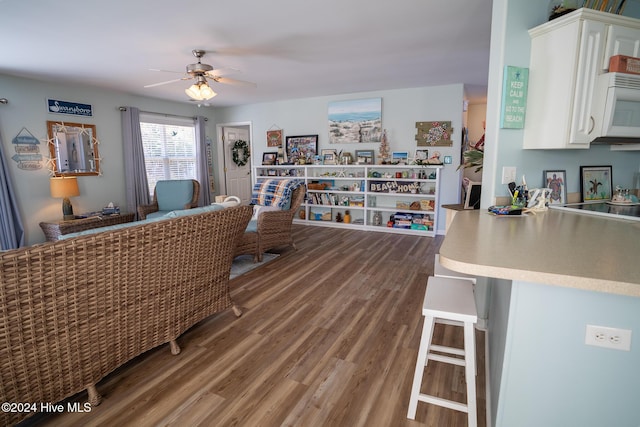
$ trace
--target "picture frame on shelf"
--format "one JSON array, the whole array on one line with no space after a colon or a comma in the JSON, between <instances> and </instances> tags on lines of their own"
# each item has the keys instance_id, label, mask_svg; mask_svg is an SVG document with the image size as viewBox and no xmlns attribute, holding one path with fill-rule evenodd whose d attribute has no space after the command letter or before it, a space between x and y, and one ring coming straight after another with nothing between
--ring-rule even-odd
<instances>
[{"instance_id":1,"label":"picture frame on shelf","mask_svg":"<svg viewBox=\"0 0 640 427\"><path fill-rule=\"evenodd\" d=\"M267 176L277 176L277 171L274 169L268 169L267 172Z\"/></svg>"},{"instance_id":2,"label":"picture frame on shelf","mask_svg":"<svg viewBox=\"0 0 640 427\"><path fill-rule=\"evenodd\" d=\"M306 163L311 163L317 153L318 135L287 136L285 144L286 145L285 150L287 162L294 164L297 164L302 157Z\"/></svg>"},{"instance_id":3,"label":"picture frame on shelf","mask_svg":"<svg viewBox=\"0 0 640 427\"><path fill-rule=\"evenodd\" d=\"M426 149L416 149L415 151L415 155L414 157L416 161L419 160L424 161L428 160L429 156L428 155L428 150Z\"/></svg>"},{"instance_id":4,"label":"picture frame on shelf","mask_svg":"<svg viewBox=\"0 0 640 427\"><path fill-rule=\"evenodd\" d=\"M480 209L481 194L481 190L482 184L481 182L468 181L468 182L465 188L465 193L463 209Z\"/></svg>"},{"instance_id":5,"label":"picture frame on shelf","mask_svg":"<svg viewBox=\"0 0 640 427\"><path fill-rule=\"evenodd\" d=\"M549 204L563 204L567 203L566 178L566 170L543 170L543 182L542 187L551 189Z\"/></svg>"},{"instance_id":6,"label":"picture frame on shelf","mask_svg":"<svg viewBox=\"0 0 640 427\"><path fill-rule=\"evenodd\" d=\"M606 166L580 166L580 185L581 201L604 201L611 200L613 192L612 185L612 165Z\"/></svg>"},{"instance_id":7,"label":"picture frame on shelf","mask_svg":"<svg viewBox=\"0 0 640 427\"><path fill-rule=\"evenodd\" d=\"M336 165L337 163L337 151L333 149L323 149L321 153L322 155L323 164L328 165Z\"/></svg>"},{"instance_id":8,"label":"picture frame on shelf","mask_svg":"<svg viewBox=\"0 0 640 427\"><path fill-rule=\"evenodd\" d=\"M408 160L409 157L408 152L404 151L400 152L392 152L392 163L397 164L406 164Z\"/></svg>"},{"instance_id":9,"label":"picture frame on shelf","mask_svg":"<svg viewBox=\"0 0 640 427\"><path fill-rule=\"evenodd\" d=\"M374 150L356 150L355 152L356 162L357 164L362 165L371 165L375 164L375 157Z\"/></svg>"},{"instance_id":10,"label":"picture frame on shelf","mask_svg":"<svg viewBox=\"0 0 640 427\"><path fill-rule=\"evenodd\" d=\"M275 165L276 163L278 153L276 152L266 152L264 153L263 154L262 165Z\"/></svg>"}]
</instances>

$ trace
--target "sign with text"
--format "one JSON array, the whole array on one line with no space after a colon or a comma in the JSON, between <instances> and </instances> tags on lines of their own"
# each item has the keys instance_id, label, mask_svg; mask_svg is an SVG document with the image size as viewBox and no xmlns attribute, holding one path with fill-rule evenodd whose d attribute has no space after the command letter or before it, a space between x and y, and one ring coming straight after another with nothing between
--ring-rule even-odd
<instances>
[{"instance_id":1,"label":"sign with text","mask_svg":"<svg viewBox=\"0 0 640 427\"><path fill-rule=\"evenodd\" d=\"M92 106L89 104L85 104L66 101L51 99L47 99L47 108L48 112L52 113L73 115L80 116L92 116Z\"/></svg>"},{"instance_id":2,"label":"sign with text","mask_svg":"<svg viewBox=\"0 0 640 427\"><path fill-rule=\"evenodd\" d=\"M528 68L524 68L511 66L505 66L503 91L502 96L501 123L501 128L514 129L520 129L524 128L524 124L526 108L528 84Z\"/></svg>"}]
</instances>

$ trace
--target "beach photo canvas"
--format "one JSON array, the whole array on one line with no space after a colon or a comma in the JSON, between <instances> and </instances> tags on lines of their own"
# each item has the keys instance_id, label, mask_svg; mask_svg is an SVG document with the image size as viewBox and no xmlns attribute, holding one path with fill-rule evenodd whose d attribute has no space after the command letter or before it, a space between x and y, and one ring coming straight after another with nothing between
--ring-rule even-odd
<instances>
[{"instance_id":1,"label":"beach photo canvas","mask_svg":"<svg viewBox=\"0 0 640 427\"><path fill-rule=\"evenodd\" d=\"M382 98L367 99L340 101L330 102L328 108L329 132L329 140L331 144L350 143L359 143L380 142L382 134L382 124L381 120L382 110Z\"/></svg>"}]
</instances>

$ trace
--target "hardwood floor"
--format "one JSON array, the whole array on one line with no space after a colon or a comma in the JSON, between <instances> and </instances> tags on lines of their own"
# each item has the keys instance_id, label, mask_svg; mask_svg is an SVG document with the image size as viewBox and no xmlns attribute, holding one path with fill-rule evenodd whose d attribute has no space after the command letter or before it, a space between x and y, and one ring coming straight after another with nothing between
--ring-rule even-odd
<instances>
[{"instance_id":1,"label":"hardwood floor","mask_svg":"<svg viewBox=\"0 0 640 427\"><path fill-rule=\"evenodd\" d=\"M40 414L26 421L24 425L104 426L108 425L257 426L467 426L466 413L419 403L416 421L406 419L407 408L422 326L421 307L428 276L433 273L433 259L443 239L307 226L294 226L294 239L299 250L285 249L276 260L231 281L232 297L245 313L237 319L231 310L203 321L178 339L182 353L173 357L167 344L146 353L115 371L97 384L104 401L89 413L67 413L44 416ZM464 368L431 361L425 373L423 389L442 397L465 402ZM478 426L485 426L484 334L477 330L478 381ZM433 342L462 346L462 329L437 324ZM68 401L86 402L86 393L81 393Z\"/></svg>"}]
</instances>

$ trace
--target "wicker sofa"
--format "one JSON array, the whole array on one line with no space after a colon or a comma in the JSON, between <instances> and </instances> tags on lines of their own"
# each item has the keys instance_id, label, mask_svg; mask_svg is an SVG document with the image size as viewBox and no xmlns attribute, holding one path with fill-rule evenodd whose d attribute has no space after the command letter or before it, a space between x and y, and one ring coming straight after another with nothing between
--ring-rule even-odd
<instances>
[{"instance_id":1,"label":"wicker sofa","mask_svg":"<svg viewBox=\"0 0 640 427\"><path fill-rule=\"evenodd\" d=\"M236 245L252 214L250 205L215 211L188 210L191 214L168 219L134 223L114 229L0 253L0 401L25 403L58 402L87 388L90 403L96 405L101 401L95 384L121 365L144 352L168 342L174 355L180 351L176 339L191 326L217 312L233 307L237 316L241 314L231 301L228 287L229 275ZM0 425L13 425L34 412L2 412Z\"/></svg>"}]
</instances>

